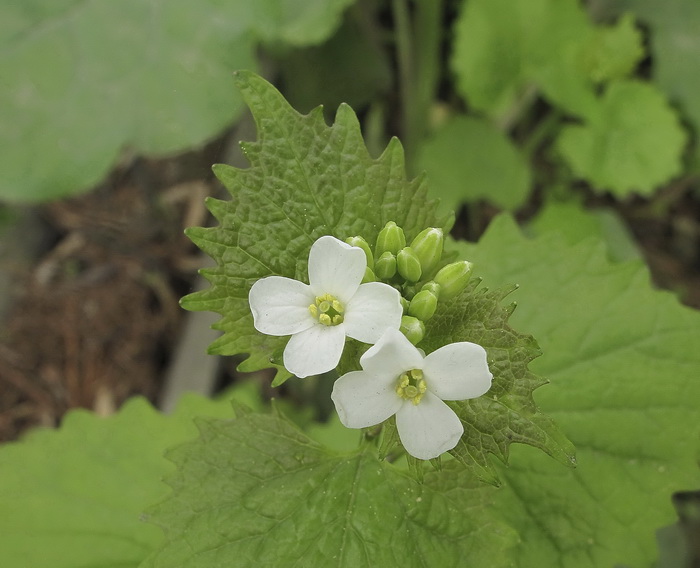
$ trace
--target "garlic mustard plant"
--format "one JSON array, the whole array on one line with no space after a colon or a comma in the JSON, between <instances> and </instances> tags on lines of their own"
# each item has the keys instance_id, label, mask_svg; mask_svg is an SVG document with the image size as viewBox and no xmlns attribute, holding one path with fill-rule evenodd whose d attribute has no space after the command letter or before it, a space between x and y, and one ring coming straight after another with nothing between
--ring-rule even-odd
<instances>
[{"instance_id":1,"label":"garlic mustard plant","mask_svg":"<svg viewBox=\"0 0 700 568\"><path fill-rule=\"evenodd\" d=\"M361 283L367 267L365 252L360 248L349 245L331 236L322 236L311 246L308 263L309 285L286 277L270 276L257 281L250 290L249 301L256 329L265 334L276 336L292 335L284 350L283 360L286 368L300 378L329 371L338 365L347 336L366 343L376 343L386 329L399 329L403 310L399 292L389 285L378 282Z\"/></svg>"},{"instance_id":2,"label":"garlic mustard plant","mask_svg":"<svg viewBox=\"0 0 700 568\"><path fill-rule=\"evenodd\" d=\"M460 419L443 400L463 400L479 397L489 390L493 377L488 367L486 352L481 346L466 341L448 344L425 356L399 331L388 329L379 341L360 358L362 371L348 372L335 382L332 397L341 421L346 427L361 428L376 425L396 414L396 427L401 441L408 454L426 461L454 448L464 432Z\"/></svg>"},{"instance_id":3,"label":"garlic mustard plant","mask_svg":"<svg viewBox=\"0 0 700 568\"><path fill-rule=\"evenodd\" d=\"M229 201L213 199L206 202L220 225L189 228L186 234L217 262L203 273L212 286L183 298L182 307L195 310L212 309L223 316L214 326L223 333L210 347L210 352L224 355L247 354L239 367L243 372L272 367L277 370L271 386L279 386L294 374L302 377L337 369L359 371L377 348L346 343L346 337L385 347L394 343L379 338L390 327L395 342L401 333L414 348L393 349L399 356L387 360L388 373L377 372L379 386L390 383L391 402L366 394L369 407L387 406L375 420L353 420L356 412L351 397L344 397L344 378L336 387L336 402L352 427L391 418L386 428L373 428L381 447L376 459L402 449L401 435L418 478L422 467L415 456L430 457L447 450L455 458L453 467L466 469L486 483L498 483L499 474L488 455L507 460L509 445L518 441L544 450L566 465L573 465L573 448L549 417L538 410L531 393L545 382L527 367L540 353L536 340L509 327L508 320L514 307L501 305L512 287L480 288L480 270L494 264L483 255L472 267L474 248L467 249L447 236L450 222L437 214L436 203L427 198L427 186L422 179L410 180L405 176L402 146L393 141L376 160L366 150L355 114L342 105L331 127L318 112L299 115L273 86L251 72L238 72L234 78L261 129L258 140L244 145L251 167L240 169L218 164L214 170L233 198ZM451 385L458 374L467 386L475 380L469 368L436 373L429 363L440 364L440 353L463 354L466 342L476 342L488 352L488 370L482 348L472 345L472 351L480 354L483 389L442 392L441 382ZM344 244L330 236L308 241L310 231L343 238ZM299 263L308 261L308 279L299 278ZM357 452L368 453L364 443Z\"/></svg>"}]
</instances>

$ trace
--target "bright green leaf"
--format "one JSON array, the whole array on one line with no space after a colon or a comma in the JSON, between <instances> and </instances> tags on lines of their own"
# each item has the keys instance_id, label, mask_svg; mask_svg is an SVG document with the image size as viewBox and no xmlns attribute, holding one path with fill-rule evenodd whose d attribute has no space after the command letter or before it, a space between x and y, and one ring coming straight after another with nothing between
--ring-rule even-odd
<instances>
[{"instance_id":1,"label":"bright green leaf","mask_svg":"<svg viewBox=\"0 0 700 568\"><path fill-rule=\"evenodd\" d=\"M700 33L700 3L693 0L668 0L661 2L654 0L615 0L605 4L605 8L615 12L626 10L633 10L650 28L649 42L652 55L652 70L654 79L674 103L676 103L692 122L696 132L700 131L700 64ZM700 159L700 144L696 144L696 159Z\"/></svg>"},{"instance_id":2,"label":"bright green leaf","mask_svg":"<svg viewBox=\"0 0 700 568\"><path fill-rule=\"evenodd\" d=\"M533 30L528 37L531 51L528 57L528 74L550 102L571 114L586 118L594 112L596 105L596 96L585 65L585 51L596 31L577 0L538 0L539 6L524 16L540 20L543 26L539 31Z\"/></svg>"},{"instance_id":3,"label":"bright green leaf","mask_svg":"<svg viewBox=\"0 0 700 568\"><path fill-rule=\"evenodd\" d=\"M641 32L636 28L633 15L626 13L614 26L597 28L587 47L585 55L585 64L592 80L598 83L610 80L623 79L630 75L644 55L643 40Z\"/></svg>"},{"instance_id":4,"label":"bright green leaf","mask_svg":"<svg viewBox=\"0 0 700 568\"><path fill-rule=\"evenodd\" d=\"M251 167L244 170L222 165L216 166L215 173L233 196L231 201L208 200L208 206L221 225L216 227L189 229L188 234L196 244L217 261L217 268L202 271L213 287L183 298L182 303L187 309L216 311L224 316L215 326L225 333L210 348L212 352L227 355L247 353L251 356L241 364L240 369L247 371L273 366L278 369L275 385L290 377L282 365L281 354L288 338L264 336L255 330L248 302L248 291L256 279L275 274L306 281L309 248L320 236L329 234L341 239L359 234L372 243L386 222L393 221L402 226L409 240L426 226L442 226L445 222L435 219L433 202L427 200L424 179L408 181L405 176L403 150L395 138L377 160L371 159L364 144L356 116L348 105L340 105L333 127L326 126L320 107L305 116L297 113L269 83L248 71L236 75L236 82L255 117L259 135L259 141L242 144Z\"/></svg>"},{"instance_id":5,"label":"bright green leaf","mask_svg":"<svg viewBox=\"0 0 700 568\"><path fill-rule=\"evenodd\" d=\"M510 551L517 539L508 527L491 519L488 505L495 491L448 463L442 472L428 473L422 486L390 464L378 461L371 447L346 455L333 454L314 443L279 414L263 415L237 410L235 420L200 420L201 438L169 452L179 471L167 479L174 493L151 511L152 521L164 527L166 542L162 549L143 564L142 568L238 566L329 566L354 568L385 566L423 567L428 566L512 566Z\"/></svg>"},{"instance_id":6,"label":"bright green leaf","mask_svg":"<svg viewBox=\"0 0 700 568\"><path fill-rule=\"evenodd\" d=\"M465 201L475 201L483 199L506 209L517 209L526 199L530 188L531 178L527 162L508 137L487 120L463 116L453 118L427 141L420 152L419 165L426 170L432 189L450 208L456 208Z\"/></svg>"},{"instance_id":7,"label":"bright green leaf","mask_svg":"<svg viewBox=\"0 0 700 568\"><path fill-rule=\"evenodd\" d=\"M616 196L624 197L634 192L648 195L659 185L666 182L682 170L681 155L686 142L686 137L677 117L661 93L651 85L636 81L613 82L606 91L595 114L591 116L586 124L564 127L557 142L560 151L578 176L587 180L599 190L611 190Z\"/></svg>"},{"instance_id":8,"label":"bright green leaf","mask_svg":"<svg viewBox=\"0 0 700 568\"><path fill-rule=\"evenodd\" d=\"M501 120L516 108L518 100L528 88L535 87L543 91L548 98L568 111L580 116L588 116L595 108L595 97L584 66L583 51L593 33L593 27L576 0L534 0L526 2L515 0L472 0L467 2L455 25L455 44L452 66L458 80L457 86L472 106Z\"/></svg>"},{"instance_id":9,"label":"bright green leaf","mask_svg":"<svg viewBox=\"0 0 700 568\"><path fill-rule=\"evenodd\" d=\"M81 191L100 180L125 145L139 152L162 154L182 150L216 135L241 112L242 102L231 89L230 75L237 68L255 68L254 50L258 39L300 45L316 43L326 38L338 24L342 9L353 0L318 1L294 0L269 0L249 3L244 0L192 2L185 0L158 2L96 0L51 2L29 1L4 3L0 15L0 75L4 80L0 95L0 146L1 198L18 201L47 199Z\"/></svg>"},{"instance_id":10,"label":"bright green leaf","mask_svg":"<svg viewBox=\"0 0 700 568\"><path fill-rule=\"evenodd\" d=\"M457 86L461 93L475 109L487 112L494 117L504 114L514 103L527 81L525 70L525 55L520 47L522 34L520 27L522 19L517 4L504 0L485 2L477 0L465 3L461 13L455 24L455 40L453 56L451 64L457 79Z\"/></svg>"},{"instance_id":11,"label":"bright green leaf","mask_svg":"<svg viewBox=\"0 0 700 568\"><path fill-rule=\"evenodd\" d=\"M195 436L197 431L192 421L194 415L230 416L230 402L215 402L189 395L182 400L172 416L161 415L142 399L132 399L118 414L104 419L83 410L72 411L65 418L60 430L35 430L22 441L0 446L0 566L23 568L134 568L161 543L162 537L156 528L143 522L141 515L146 505L166 496L167 490L160 479L173 468L163 456L165 449Z\"/></svg>"},{"instance_id":12,"label":"bright green leaf","mask_svg":"<svg viewBox=\"0 0 700 568\"><path fill-rule=\"evenodd\" d=\"M569 244L576 244L585 239L596 238L604 242L607 246L610 259L617 262L642 258L641 254L632 234L618 214L612 209L599 209L587 210L581 205L574 202L550 202L543 208L528 226L529 230L539 236L551 232L560 232Z\"/></svg>"},{"instance_id":13,"label":"bright green leaf","mask_svg":"<svg viewBox=\"0 0 700 568\"><path fill-rule=\"evenodd\" d=\"M697 488L697 461L700 454L700 349L700 314L679 305L670 294L652 290L647 271L639 261L612 265L605 257L604 247L589 240L570 247L557 235L546 235L535 240L526 240L510 220L504 217L494 222L478 245L465 245L461 251L476 263L488 286L508 281L519 282L518 307L511 319L514 327L536 335L545 355L532 363L533 370L547 377L552 383L536 392L537 404L554 418L577 447L577 469L564 469L542 454L522 446L513 447L510 468L500 468L504 485L494 497L502 516L520 532L519 564L520 568L561 567L569 568L611 566L620 563L636 567L649 567L656 554L653 532L659 527L673 522L675 516L669 497L673 491Z\"/></svg>"}]
</instances>

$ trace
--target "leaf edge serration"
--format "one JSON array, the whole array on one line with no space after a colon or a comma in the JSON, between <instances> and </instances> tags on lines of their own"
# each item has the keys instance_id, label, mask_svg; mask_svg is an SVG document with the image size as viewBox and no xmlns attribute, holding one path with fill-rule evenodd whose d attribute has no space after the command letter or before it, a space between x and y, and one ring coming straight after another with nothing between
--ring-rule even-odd
<instances>
[{"instance_id":1,"label":"leaf edge serration","mask_svg":"<svg viewBox=\"0 0 700 568\"><path fill-rule=\"evenodd\" d=\"M298 113L271 84L251 71L236 71L234 81L253 114L258 134L257 140L240 144L251 167L242 169L223 164L214 165L213 171L231 196L230 200L207 198L207 207L219 224L212 227L194 227L186 230L187 237L217 262L215 267L200 270L200 274L211 284L209 288L189 294L181 299L180 304L186 310L211 310L223 316L211 327L224 333L208 347L209 354L245 356L238 368L242 371L253 371L270 367L277 371L272 386L278 386L292 376L283 366L282 354L287 338L263 336L254 330L247 302L247 292L254 281L265 276L278 275L304 281L307 276L305 263L311 244L319 237L328 234L341 239L360 234L372 240L387 221L392 220L404 225L409 239L425 226L440 226L448 229L452 221L450 216L436 218L437 201L428 199L425 174L409 180L406 176L403 147L397 138L392 138L380 156L376 159L371 157L364 143L359 122L353 110L346 104L340 104L333 125L327 126L320 106L305 115ZM287 249L271 263L251 257L247 260L258 263L258 273L236 275L227 269L223 258L239 245L244 227L238 216L239 200L257 184L262 187L266 182L258 167L261 158L267 150L265 144L274 139L275 129L286 121L293 121L298 127L319 133L329 147L340 142L356 151L354 157L339 153L340 171L344 166L353 176L359 164L364 170L359 188L350 185L330 192L336 199L326 218L310 213L305 226L296 226L299 242L285 243ZM367 219L342 206L345 199L358 201L364 202ZM287 196L268 185L264 197L279 211L283 210L274 199ZM238 294L233 294L232 279L237 279ZM377 207L367 211L366 202L376 203ZM290 140L297 132L290 132ZM235 301L237 310L231 306Z\"/></svg>"}]
</instances>

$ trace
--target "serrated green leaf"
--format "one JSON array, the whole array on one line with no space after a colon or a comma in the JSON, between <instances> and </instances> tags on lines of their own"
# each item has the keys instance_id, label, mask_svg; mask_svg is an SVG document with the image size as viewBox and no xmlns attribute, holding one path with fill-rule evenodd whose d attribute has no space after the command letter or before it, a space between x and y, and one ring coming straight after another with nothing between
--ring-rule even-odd
<instances>
[{"instance_id":1,"label":"serrated green leaf","mask_svg":"<svg viewBox=\"0 0 700 568\"><path fill-rule=\"evenodd\" d=\"M648 272L639 262L610 264L601 244L587 240L570 247L558 234L527 241L508 217L495 220L478 245L465 245L461 252L474 261L487 286L514 280L522 285L515 294L520 303L512 318L512 326L536 335L545 355L532 362L532 370L547 377L552 384L535 392L540 408L554 418L577 448L577 469L563 469L540 453L523 446L512 447L511 467L498 469L504 484L494 498L503 518L519 530L522 543L518 555L520 567L593 568L623 564L635 567L648 567L655 556L654 531L675 519L669 496L673 491L697 488L697 461L700 454L700 383L697 372L700 367L700 315L679 305L670 294L651 289Z\"/></svg>"},{"instance_id":2,"label":"serrated green leaf","mask_svg":"<svg viewBox=\"0 0 700 568\"><path fill-rule=\"evenodd\" d=\"M194 415L230 416L230 402L214 402L194 396L186 396L171 416L160 415L143 399L132 399L115 415L105 419L83 410L72 411L65 418L59 430L35 430L21 442L2 445L0 452L0 565L20 568L60 568L135 567L160 544L162 537L157 529L143 522L141 514L146 505L168 494L160 479L173 468L163 456L166 448L195 436L196 432L192 419Z\"/></svg>"},{"instance_id":3,"label":"serrated green leaf","mask_svg":"<svg viewBox=\"0 0 700 568\"><path fill-rule=\"evenodd\" d=\"M16 201L36 201L83 191L101 178L125 145L142 152L162 154L182 150L216 135L242 111L242 101L231 92L229 75L237 68L257 68L253 53L258 40L305 46L325 39L338 24L341 12L352 0L315 1L297 0L272 0L249 2L244 0L192 2L181 0L158 2L93 0L53 2L29 1L4 3L0 15L0 73L4 85L0 92L0 146L1 198Z\"/></svg>"},{"instance_id":4,"label":"serrated green leaf","mask_svg":"<svg viewBox=\"0 0 700 568\"><path fill-rule=\"evenodd\" d=\"M507 463L510 443L523 443L538 447L568 466L574 464L574 448L556 427L552 420L537 409L532 396L534 390L547 382L529 371L528 364L542 353L533 337L517 333L507 324L511 312L502 306L502 300L511 290L491 291L478 288L478 280L459 296L448 303L440 302L434 316L426 327L426 335L420 346L428 353L448 343L467 341L479 344L487 350L489 367L494 377L492 386L488 393L476 399L448 403L455 411L464 425L465 433L451 454L461 462L474 470L479 477L490 483L498 483L498 475L487 457L490 453Z\"/></svg>"},{"instance_id":5,"label":"serrated green leaf","mask_svg":"<svg viewBox=\"0 0 700 568\"><path fill-rule=\"evenodd\" d=\"M498 206L511 210L521 206L527 197L531 181L529 166L524 158L508 138L489 121L468 116L454 117L422 146L418 167L426 169L431 185L431 191L451 208L456 208L464 202L484 199Z\"/></svg>"},{"instance_id":6,"label":"serrated green leaf","mask_svg":"<svg viewBox=\"0 0 700 568\"><path fill-rule=\"evenodd\" d=\"M217 268L202 271L213 287L183 298L182 305L187 309L216 311L224 317L214 326L225 333L210 348L212 352L227 355L246 353L250 355L239 368L248 371L273 366L277 369L276 386L290 376L282 366L281 353L288 338L264 336L255 331L248 301L248 291L256 279L275 274L306 281L308 252L313 242L324 234L342 239L359 234L372 243L386 222L393 221L402 226L409 240L426 226L443 226L445 222L435 219L434 203L426 198L426 187L422 178L410 181L405 176L403 150L395 138L377 160L371 159L364 144L356 116L347 105L340 105L333 127L326 126L320 107L306 115L296 113L273 86L251 72L241 72L236 75L236 83L255 117L259 135L258 141L244 144L243 149L252 167L244 170L221 165L215 167L216 174L232 195L232 201L208 200L208 207L220 223L217 227L191 229L188 234L196 244L216 260Z\"/></svg>"},{"instance_id":7,"label":"serrated green leaf","mask_svg":"<svg viewBox=\"0 0 700 568\"><path fill-rule=\"evenodd\" d=\"M487 508L494 489L482 485L466 472L447 463L442 472L426 474L424 484L420 485L386 462L379 462L369 448L345 455L332 454L305 436L281 416L239 412L233 421L207 420L199 422L201 438L169 453L179 470L167 480L174 490L172 496L152 510L152 519L166 530L166 542L162 549L143 564L141 568L239 566L332 566L353 568L384 566L511 566L510 551L517 538L507 526L492 521Z\"/></svg>"},{"instance_id":8,"label":"serrated green leaf","mask_svg":"<svg viewBox=\"0 0 700 568\"><path fill-rule=\"evenodd\" d=\"M661 93L651 85L636 81L622 81L611 84L605 93L595 114L590 116L587 124L564 127L557 141L557 146L576 174L588 181L600 190L611 190L616 196L624 197L634 192L649 195L659 185L667 181L682 170L681 159L686 137L677 117Z\"/></svg>"},{"instance_id":9,"label":"serrated green leaf","mask_svg":"<svg viewBox=\"0 0 700 568\"><path fill-rule=\"evenodd\" d=\"M324 446L338 452L351 452L357 448L362 436L362 432L347 428L341 423L337 413L333 413L326 423L312 422L302 429L310 438Z\"/></svg>"}]
</instances>

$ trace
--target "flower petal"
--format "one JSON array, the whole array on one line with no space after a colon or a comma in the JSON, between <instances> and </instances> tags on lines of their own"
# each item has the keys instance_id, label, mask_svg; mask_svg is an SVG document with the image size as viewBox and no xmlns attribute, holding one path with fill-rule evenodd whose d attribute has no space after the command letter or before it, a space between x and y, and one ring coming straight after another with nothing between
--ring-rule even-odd
<instances>
[{"instance_id":1,"label":"flower petal","mask_svg":"<svg viewBox=\"0 0 700 568\"><path fill-rule=\"evenodd\" d=\"M361 284L353 297L346 305L344 321L347 335L353 338L366 343L376 343L388 327L396 330L400 327L403 310L400 301L400 293L395 289L387 284L376 282Z\"/></svg>"},{"instance_id":2,"label":"flower petal","mask_svg":"<svg viewBox=\"0 0 700 568\"><path fill-rule=\"evenodd\" d=\"M355 371L343 375L335 382L331 396L341 421L348 428L360 428L377 425L396 413L403 403L403 399L398 396L395 391L395 380L387 380L362 371Z\"/></svg>"},{"instance_id":3,"label":"flower petal","mask_svg":"<svg viewBox=\"0 0 700 568\"><path fill-rule=\"evenodd\" d=\"M328 293L332 294L342 302L347 303L355 293L364 275L367 264L365 254L360 248L351 246L331 236L323 236L312 245L309 256L308 267L310 285L316 296Z\"/></svg>"},{"instance_id":4,"label":"flower petal","mask_svg":"<svg viewBox=\"0 0 700 568\"><path fill-rule=\"evenodd\" d=\"M440 348L426 356L423 365L423 370L428 389L443 400L464 400L478 397L484 394L490 389L493 377L488 367L486 350L479 345L467 342L451 343Z\"/></svg>"},{"instance_id":5,"label":"flower petal","mask_svg":"<svg viewBox=\"0 0 700 568\"><path fill-rule=\"evenodd\" d=\"M328 326L317 324L310 328L292 336L284 350L283 358L285 367L292 373L301 378L326 372L332 370L338 365L345 343L345 332L342 325Z\"/></svg>"},{"instance_id":6,"label":"flower petal","mask_svg":"<svg viewBox=\"0 0 700 568\"><path fill-rule=\"evenodd\" d=\"M309 328L316 323L309 311L309 305L314 302L315 297L309 286L301 282L280 276L271 276L256 281L251 288L249 295L249 301L254 320L254 325L257 330L268 335L279 336L294 334Z\"/></svg>"},{"instance_id":7,"label":"flower petal","mask_svg":"<svg viewBox=\"0 0 700 568\"><path fill-rule=\"evenodd\" d=\"M360 363L363 369L372 375L393 380L397 379L402 372L422 367L423 359L417 348L398 330L390 328L386 330L378 342L365 352L360 359Z\"/></svg>"},{"instance_id":8,"label":"flower petal","mask_svg":"<svg viewBox=\"0 0 700 568\"><path fill-rule=\"evenodd\" d=\"M430 392L426 392L420 403L415 405L408 401L404 402L396 414L396 423L400 439L407 452L417 458L425 460L434 458L455 447L463 433L463 427L457 415L441 400Z\"/></svg>"}]
</instances>

